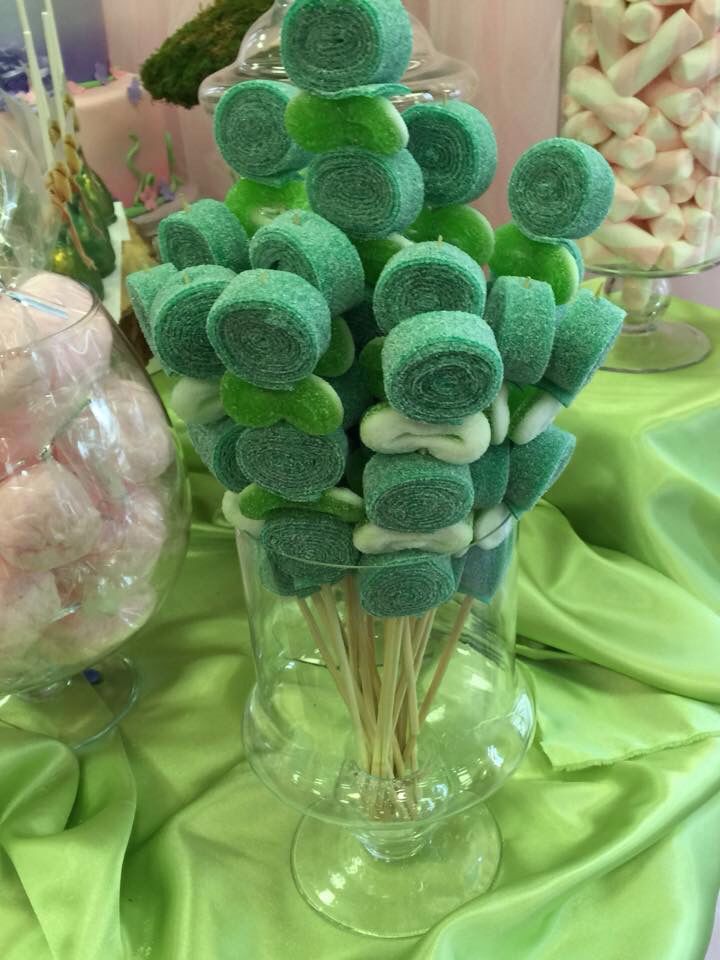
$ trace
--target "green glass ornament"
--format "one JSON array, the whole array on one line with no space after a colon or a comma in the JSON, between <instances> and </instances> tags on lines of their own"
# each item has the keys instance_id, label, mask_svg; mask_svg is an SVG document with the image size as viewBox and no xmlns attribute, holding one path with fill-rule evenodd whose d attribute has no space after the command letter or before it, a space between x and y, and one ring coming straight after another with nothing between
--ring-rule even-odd
<instances>
[{"instance_id":1,"label":"green glass ornament","mask_svg":"<svg viewBox=\"0 0 720 960\"><path fill-rule=\"evenodd\" d=\"M57 244L51 253L48 264L48 270L67 276L83 284L92 290L101 301L104 297L104 286L100 274L85 264L73 243L67 226L63 225L59 235Z\"/></svg>"},{"instance_id":2,"label":"green glass ornament","mask_svg":"<svg viewBox=\"0 0 720 960\"><path fill-rule=\"evenodd\" d=\"M99 175L84 161L82 168L76 177L76 181L86 201L90 207L98 212L103 223L108 226L116 221L113 197Z\"/></svg>"}]
</instances>

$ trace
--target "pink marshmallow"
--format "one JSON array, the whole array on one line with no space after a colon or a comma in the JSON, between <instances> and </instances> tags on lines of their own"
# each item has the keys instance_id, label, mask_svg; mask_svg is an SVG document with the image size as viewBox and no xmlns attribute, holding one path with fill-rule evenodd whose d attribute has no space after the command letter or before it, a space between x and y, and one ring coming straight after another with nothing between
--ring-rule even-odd
<instances>
[{"instance_id":1,"label":"pink marshmallow","mask_svg":"<svg viewBox=\"0 0 720 960\"><path fill-rule=\"evenodd\" d=\"M579 23L568 32L564 46L564 61L566 70L572 69L576 66L591 63L597 54L597 46L593 26L589 23Z\"/></svg>"},{"instance_id":2,"label":"pink marshmallow","mask_svg":"<svg viewBox=\"0 0 720 960\"><path fill-rule=\"evenodd\" d=\"M693 21L685 10L681 9L664 22L652 38L645 43L635 47L623 57L607 69L608 78L619 95L632 97L657 78L682 55L702 41L702 33L698 25ZM683 86L693 86L691 82Z\"/></svg>"},{"instance_id":3,"label":"pink marshmallow","mask_svg":"<svg viewBox=\"0 0 720 960\"><path fill-rule=\"evenodd\" d=\"M591 3L592 11L592 22L595 34L598 55L603 70L607 72L613 65L627 54L631 45L621 31L626 7L625 0L604 0Z\"/></svg>"},{"instance_id":4,"label":"pink marshmallow","mask_svg":"<svg viewBox=\"0 0 720 960\"><path fill-rule=\"evenodd\" d=\"M698 88L682 88L666 79L660 79L646 88L643 92L643 99L650 105L659 109L667 119L678 126L685 127L690 126L699 119L703 111L704 95L702 90Z\"/></svg>"},{"instance_id":5,"label":"pink marshmallow","mask_svg":"<svg viewBox=\"0 0 720 960\"><path fill-rule=\"evenodd\" d=\"M672 204L666 213L648 222L648 226L652 234L661 241L666 244L671 244L681 239L685 231L685 222L681 207L677 204Z\"/></svg>"},{"instance_id":6,"label":"pink marshmallow","mask_svg":"<svg viewBox=\"0 0 720 960\"><path fill-rule=\"evenodd\" d=\"M699 163L703 165L712 175L720 174L720 126L713 121L709 114L703 113L700 119L692 126L684 130L682 136L685 143Z\"/></svg>"},{"instance_id":7,"label":"pink marshmallow","mask_svg":"<svg viewBox=\"0 0 720 960\"><path fill-rule=\"evenodd\" d=\"M0 554L9 565L23 570L35 572L47 571L79 559L92 551L98 541L101 531L101 518L80 482L69 470L52 460L48 460L26 470L15 474L0 484Z\"/></svg>"},{"instance_id":8,"label":"pink marshmallow","mask_svg":"<svg viewBox=\"0 0 720 960\"><path fill-rule=\"evenodd\" d=\"M690 50L676 60L670 71L671 78L674 82L683 87L704 87L720 74L720 33Z\"/></svg>"},{"instance_id":9,"label":"pink marshmallow","mask_svg":"<svg viewBox=\"0 0 720 960\"><path fill-rule=\"evenodd\" d=\"M645 186L640 188L636 191L639 201L638 206L633 217L640 220L653 219L663 215L670 209L671 201L668 191L663 186Z\"/></svg>"},{"instance_id":10,"label":"pink marshmallow","mask_svg":"<svg viewBox=\"0 0 720 960\"><path fill-rule=\"evenodd\" d=\"M643 0L627 7L622 20L622 30L625 37L634 43L642 43L650 39L657 31L664 19L663 12L654 4L647 0Z\"/></svg>"},{"instance_id":11,"label":"pink marshmallow","mask_svg":"<svg viewBox=\"0 0 720 960\"><path fill-rule=\"evenodd\" d=\"M653 141L658 152L682 148L684 145L678 129L657 107L653 107L646 121L638 130L638 136Z\"/></svg>"},{"instance_id":12,"label":"pink marshmallow","mask_svg":"<svg viewBox=\"0 0 720 960\"><path fill-rule=\"evenodd\" d=\"M687 204L682 209L685 225L684 238L687 242L696 247L707 247L718 223L712 213L693 204Z\"/></svg>"},{"instance_id":13,"label":"pink marshmallow","mask_svg":"<svg viewBox=\"0 0 720 960\"><path fill-rule=\"evenodd\" d=\"M609 140L601 147L600 151L609 162L631 170L638 170L650 164L655 158L657 151L656 144L652 140L634 135L626 139L615 137Z\"/></svg>"},{"instance_id":14,"label":"pink marshmallow","mask_svg":"<svg viewBox=\"0 0 720 960\"><path fill-rule=\"evenodd\" d=\"M596 146L608 140L612 135L610 129L597 117L589 111L581 111L568 119L563 128L561 136L581 141L591 146Z\"/></svg>"},{"instance_id":15,"label":"pink marshmallow","mask_svg":"<svg viewBox=\"0 0 720 960\"><path fill-rule=\"evenodd\" d=\"M567 83L568 93L585 108L591 111L598 117L619 137L626 138L634 134L646 119L649 113L649 106L636 98L619 96L606 76L596 69L591 67L582 66L576 68L569 74Z\"/></svg>"},{"instance_id":16,"label":"pink marshmallow","mask_svg":"<svg viewBox=\"0 0 720 960\"><path fill-rule=\"evenodd\" d=\"M636 171L632 171L622 168L618 170L617 175L626 185L634 189L643 186L667 186L671 184L679 183L690 177L694 169L694 161L692 153L687 149L659 152L652 163Z\"/></svg>"},{"instance_id":17,"label":"pink marshmallow","mask_svg":"<svg viewBox=\"0 0 720 960\"><path fill-rule=\"evenodd\" d=\"M605 222L595 233L595 239L603 246L607 248L615 254L616 260L620 259L650 269L656 265L664 249L664 244L650 233L642 228L632 223L620 223L616 224Z\"/></svg>"},{"instance_id":18,"label":"pink marshmallow","mask_svg":"<svg viewBox=\"0 0 720 960\"><path fill-rule=\"evenodd\" d=\"M633 216L638 208L640 202L636 193L620 181L616 179L615 184L615 189L613 202L608 215L608 219L615 223L622 222L632 219Z\"/></svg>"},{"instance_id":19,"label":"pink marshmallow","mask_svg":"<svg viewBox=\"0 0 720 960\"><path fill-rule=\"evenodd\" d=\"M703 179L698 185L695 195L695 201L700 208L709 212L720 219L720 177L716 176L711 176Z\"/></svg>"},{"instance_id":20,"label":"pink marshmallow","mask_svg":"<svg viewBox=\"0 0 720 960\"><path fill-rule=\"evenodd\" d=\"M720 0L694 0L689 11L690 15L698 25L706 39L710 39L720 27Z\"/></svg>"}]
</instances>

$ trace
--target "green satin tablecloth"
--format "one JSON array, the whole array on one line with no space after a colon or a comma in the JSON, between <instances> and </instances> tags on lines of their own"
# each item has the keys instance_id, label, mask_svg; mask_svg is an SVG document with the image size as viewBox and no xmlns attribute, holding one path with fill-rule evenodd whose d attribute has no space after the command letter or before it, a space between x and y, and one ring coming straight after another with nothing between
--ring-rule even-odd
<instances>
[{"instance_id":1,"label":"green satin tablecloth","mask_svg":"<svg viewBox=\"0 0 720 960\"><path fill-rule=\"evenodd\" d=\"M644 535L614 532L609 520L631 513L620 496L599 501L609 521L597 520L578 490L573 495L581 513L544 503L524 521L521 543L521 611L519 651L536 688L539 716L537 739L522 769L490 803L504 836L504 860L494 889L418 940L379 942L337 930L309 909L293 887L288 854L298 817L261 786L246 764L241 737L241 713L254 676L232 534L213 524L220 490L192 458L196 514L190 550L180 581L160 615L129 645L143 676L143 698L118 731L78 757L58 743L0 726L0 958L10 960L312 960L704 960L720 879L720 623L708 600L709 580L699 589L683 564L698 543L712 544L701 524L695 540L660 505L646 508ZM624 426L655 458L658 443L645 437L646 407L637 400L640 381L605 373L573 417L589 422L611 376L624 399ZM603 454L596 457L583 436L576 480L589 497L599 497L598 477L629 472L626 453L595 435ZM697 370L698 395L693 398L689 373L682 375L681 408L694 411L718 401L718 384L711 385ZM679 450L672 464L675 483L699 488L694 466L683 467ZM640 503L643 471L638 452L633 494ZM663 388L669 409L674 408L674 374ZM655 459L646 482L657 480Z\"/></svg>"}]
</instances>

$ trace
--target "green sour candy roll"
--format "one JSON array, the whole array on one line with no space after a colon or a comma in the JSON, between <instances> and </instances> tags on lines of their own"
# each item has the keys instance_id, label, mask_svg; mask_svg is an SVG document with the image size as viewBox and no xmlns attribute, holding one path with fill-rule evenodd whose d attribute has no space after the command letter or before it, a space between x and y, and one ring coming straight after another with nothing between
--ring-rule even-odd
<instances>
[{"instance_id":1,"label":"green sour candy roll","mask_svg":"<svg viewBox=\"0 0 720 960\"><path fill-rule=\"evenodd\" d=\"M359 357L359 365L364 372L366 383L373 396L383 400L386 396L384 383L383 362L383 353L385 342L385 337L379 337L366 344Z\"/></svg>"},{"instance_id":2,"label":"green sour candy roll","mask_svg":"<svg viewBox=\"0 0 720 960\"><path fill-rule=\"evenodd\" d=\"M236 84L225 92L217 106L214 119L215 138L219 150L228 166L240 176L261 181L281 183L308 164L310 156L292 140L285 127L285 115L288 105L298 91L288 84L267 80L252 80Z\"/></svg>"},{"instance_id":3,"label":"green sour candy roll","mask_svg":"<svg viewBox=\"0 0 720 960\"><path fill-rule=\"evenodd\" d=\"M358 361L346 373L339 377L326 379L329 386L333 388L342 403L343 413L342 428L347 430L359 423L364 413L373 401L373 395L368 384L366 373Z\"/></svg>"},{"instance_id":4,"label":"green sour candy roll","mask_svg":"<svg viewBox=\"0 0 720 960\"><path fill-rule=\"evenodd\" d=\"M358 353L362 350L369 342L381 336L382 332L377 325L372 304L372 290L366 290L366 299L356 307L346 312L345 319L352 334Z\"/></svg>"},{"instance_id":5,"label":"green sour candy roll","mask_svg":"<svg viewBox=\"0 0 720 960\"><path fill-rule=\"evenodd\" d=\"M435 207L467 203L476 199L489 188L497 171L498 157L497 142L491 125L485 116L472 105L454 101L444 104L436 103L415 105L405 112L404 116L410 135L408 148L421 168L425 185L425 197L427 205Z\"/></svg>"},{"instance_id":6,"label":"green sour candy roll","mask_svg":"<svg viewBox=\"0 0 720 960\"><path fill-rule=\"evenodd\" d=\"M482 266L489 262L494 250L495 236L493 229L486 217L475 208L463 205L451 205L446 207L432 208L426 207L414 223L407 229L406 234L409 239L417 243L441 239L462 250Z\"/></svg>"},{"instance_id":7,"label":"green sour candy roll","mask_svg":"<svg viewBox=\"0 0 720 960\"><path fill-rule=\"evenodd\" d=\"M472 509L475 495L469 466L446 463L421 454L389 455L375 454L365 468L363 483L367 515L371 522L384 529L407 532L430 533L453 525L465 519Z\"/></svg>"},{"instance_id":8,"label":"green sour candy roll","mask_svg":"<svg viewBox=\"0 0 720 960\"><path fill-rule=\"evenodd\" d=\"M212 308L236 276L229 270L219 266L201 266L189 268L178 273L164 285L153 303L151 315L152 333L158 357L167 370L196 379L215 379L222 375L223 365L208 337L207 330L207 320Z\"/></svg>"},{"instance_id":9,"label":"green sour candy roll","mask_svg":"<svg viewBox=\"0 0 720 960\"><path fill-rule=\"evenodd\" d=\"M365 282L363 266L355 247L342 231L318 215L307 211L297 210L286 212L256 233L250 245L250 259L253 268L285 271L298 275L318 289L326 299L334 316L362 302L365 294Z\"/></svg>"},{"instance_id":10,"label":"green sour candy roll","mask_svg":"<svg viewBox=\"0 0 720 960\"><path fill-rule=\"evenodd\" d=\"M288 423L279 423L271 427L245 430L238 445L238 461L243 472L251 481L288 500L299 502L312 502L338 484L345 472L348 452L347 436L340 430L327 436L315 437L302 433Z\"/></svg>"},{"instance_id":11,"label":"green sour candy roll","mask_svg":"<svg viewBox=\"0 0 720 960\"><path fill-rule=\"evenodd\" d=\"M283 25L281 43L282 60L290 80L300 88L320 95L331 94L353 87L397 82L401 79L409 63L412 50L412 29L409 17L401 0L295 0L286 15Z\"/></svg>"},{"instance_id":12,"label":"green sour candy roll","mask_svg":"<svg viewBox=\"0 0 720 960\"><path fill-rule=\"evenodd\" d=\"M346 373L351 367L355 359L356 350L351 331L345 319L339 316L332 319L330 344L327 350L320 360L316 369L317 375L325 377L339 377Z\"/></svg>"},{"instance_id":13,"label":"green sour candy roll","mask_svg":"<svg viewBox=\"0 0 720 960\"><path fill-rule=\"evenodd\" d=\"M515 540L512 536L507 536L500 545L491 550L485 550L480 547L473 547L467 554L459 588L459 592L487 604L491 603L502 586L512 562Z\"/></svg>"},{"instance_id":14,"label":"green sour candy roll","mask_svg":"<svg viewBox=\"0 0 720 960\"><path fill-rule=\"evenodd\" d=\"M155 347L151 317L151 308L156 296L166 283L170 281L176 274L177 270L173 264L167 263L146 270L136 271L128 276L126 280L128 295L140 327L150 350L155 354Z\"/></svg>"},{"instance_id":15,"label":"green sour candy roll","mask_svg":"<svg viewBox=\"0 0 720 960\"><path fill-rule=\"evenodd\" d=\"M396 618L408 616L418 617L450 600L456 592L457 579L454 565L451 557L411 550L406 550L397 553L363 556L359 578L361 605L366 612L377 618Z\"/></svg>"},{"instance_id":16,"label":"green sour candy roll","mask_svg":"<svg viewBox=\"0 0 720 960\"><path fill-rule=\"evenodd\" d=\"M407 150L403 150L391 157L383 156L361 148L340 148L317 157L309 167L307 178L308 195L312 209L352 237L362 239L380 239L394 233L402 233L418 217L423 205L423 183L420 168Z\"/></svg>"},{"instance_id":17,"label":"green sour candy roll","mask_svg":"<svg viewBox=\"0 0 720 960\"><path fill-rule=\"evenodd\" d=\"M341 100L329 100L303 91L289 103L285 119L286 127L290 135L298 144L311 153L324 153L344 146L358 146L383 155L393 155L406 147L408 142L408 131L402 116L390 101L381 97L372 98L356 96Z\"/></svg>"},{"instance_id":18,"label":"green sour candy roll","mask_svg":"<svg viewBox=\"0 0 720 960\"><path fill-rule=\"evenodd\" d=\"M550 360L555 334L556 309L552 290L547 283L503 275L494 283L488 302L486 319L495 334L497 345L503 360L506 380L522 386L537 383L544 374Z\"/></svg>"},{"instance_id":19,"label":"green sour candy roll","mask_svg":"<svg viewBox=\"0 0 720 960\"><path fill-rule=\"evenodd\" d=\"M355 239L353 242L362 261L367 285L372 287L376 285L386 265L396 254L412 245L411 241L399 234L392 234L385 238L366 240Z\"/></svg>"},{"instance_id":20,"label":"green sour candy roll","mask_svg":"<svg viewBox=\"0 0 720 960\"><path fill-rule=\"evenodd\" d=\"M517 518L530 511L552 487L570 462L576 447L576 438L571 434L552 425L530 443L520 446L514 446L511 451L509 480L504 502Z\"/></svg>"},{"instance_id":21,"label":"green sour candy roll","mask_svg":"<svg viewBox=\"0 0 720 960\"><path fill-rule=\"evenodd\" d=\"M610 301L595 295L589 290L583 289L573 301L557 313L557 329L551 358L544 378L539 384L567 407L577 395L590 381L606 358L621 331L626 312Z\"/></svg>"},{"instance_id":22,"label":"green sour candy roll","mask_svg":"<svg viewBox=\"0 0 720 960\"><path fill-rule=\"evenodd\" d=\"M250 238L261 228L272 222L283 213L289 210L303 210L308 208L308 200L304 182L299 180L291 180L280 186L265 184L249 179L240 178L229 190L225 199L225 204L239 221Z\"/></svg>"},{"instance_id":23,"label":"green sour candy roll","mask_svg":"<svg viewBox=\"0 0 720 960\"><path fill-rule=\"evenodd\" d=\"M495 277L527 277L549 284L552 289L556 305L562 305L571 300L576 294L584 274L579 268L578 260L569 245L533 240L526 236L511 222L497 229L495 237L495 249L489 265Z\"/></svg>"},{"instance_id":24,"label":"green sour candy roll","mask_svg":"<svg viewBox=\"0 0 720 960\"><path fill-rule=\"evenodd\" d=\"M606 218L614 199L615 181L612 169L603 156L593 148L581 142L562 138L555 138L535 144L518 161L511 175L508 187L508 200L513 219L519 228L532 238L578 239L591 235Z\"/></svg>"},{"instance_id":25,"label":"green sour candy roll","mask_svg":"<svg viewBox=\"0 0 720 960\"><path fill-rule=\"evenodd\" d=\"M236 276L212 309L207 324L208 337L227 369L239 378L269 389L286 390L313 372L330 343L331 319L326 300L310 283L294 274L279 271L251 270Z\"/></svg>"},{"instance_id":26,"label":"green sour candy roll","mask_svg":"<svg viewBox=\"0 0 720 960\"><path fill-rule=\"evenodd\" d=\"M255 386L226 372L222 380L222 403L227 414L238 423L246 427L267 427L284 420L303 432L315 436L323 436L333 433L341 427L344 414L341 399L329 383L317 376L312 375L300 381L287 391L270 390Z\"/></svg>"},{"instance_id":27,"label":"green sour candy roll","mask_svg":"<svg viewBox=\"0 0 720 960\"><path fill-rule=\"evenodd\" d=\"M486 281L483 271L474 260L461 250L446 243L436 241L413 245L395 255L382 273L374 294L374 311L378 324L384 332L388 332L403 321L420 314L442 311L455 311L482 317L486 301Z\"/></svg>"},{"instance_id":28,"label":"green sour candy roll","mask_svg":"<svg viewBox=\"0 0 720 960\"><path fill-rule=\"evenodd\" d=\"M223 419L208 425L188 425L188 433L194 448L203 462L214 476L227 490L238 493L251 483L240 467L237 457L238 442L246 431L228 418Z\"/></svg>"},{"instance_id":29,"label":"green sour candy roll","mask_svg":"<svg viewBox=\"0 0 720 960\"><path fill-rule=\"evenodd\" d=\"M283 570L281 561L275 559L270 552L260 545L258 551L258 572L263 587L270 592L278 596L288 598L293 597L306 598L318 591L320 585L309 585L302 587L297 584L293 576Z\"/></svg>"},{"instance_id":30,"label":"green sour candy roll","mask_svg":"<svg viewBox=\"0 0 720 960\"><path fill-rule=\"evenodd\" d=\"M483 320L474 315L451 312L439 312L411 318L394 327L388 335L382 353L384 382L388 400L394 408L411 419L434 423L450 423L459 421L490 406L500 390L503 378L503 365L492 330Z\"/></svg>"},{"instance_id":31,"label":"green sour candy roll","mask_svg":"<svg viewBox=\"0 0 720 960\"><path fill-rule=\"evenodd\" d=\"M199 200L185 211L179 211L161 220L158 232L158 241L161 258L165 263L171 263L179 270L191 267L213 264L224 267L236 272L246 269L249 264L248 237L243 227L224 204L214 199Z\"/></svg>"},{"instance_id":32,"label":"green sour candy roll","mask_svg":"<svg viewBox=\"0 0 720 960\"><path fill-rule=\"evenodd\" d=\"M351 525L332 515L314 512L303 509L286 509L274 512L268 517L260 536L261 542L273 558L277 567L294 578L296 585L301 587L315 584L336 583L349 567L357 566L359 555L353 544Z\"/></svg>"},{"instance_id":33,"label":"green sour candy roll","mask_svg":"<svg viewBox=\"0 0 720 960\"><path fill-rule=\"evenodd\" d=\"M490 446L484 455L474 463L469 466L475 493L474 498L474 509L486 510L499 504L503 501L506 492L509 479L510 459L510 444L506 442L501 445Z\"/></svg>"}]
</instances>

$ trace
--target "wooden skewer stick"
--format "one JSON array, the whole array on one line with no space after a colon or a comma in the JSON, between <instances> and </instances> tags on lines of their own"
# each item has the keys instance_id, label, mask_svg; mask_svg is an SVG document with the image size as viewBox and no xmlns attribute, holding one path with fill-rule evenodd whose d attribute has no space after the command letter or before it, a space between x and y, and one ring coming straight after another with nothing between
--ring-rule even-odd
<instances>
[{"instance_id":1,"label":"wooden skewer stick","mask_svg":"<svg viewBox=\"0 0 720 960\"><path fill-rule=\"evenodd\" d=\"M432 706L434 699L446 673L472 607L474 600L472 596L468 595L464 599L461 605L453 628L447 639L436 668L433 678L423 701L419 716L420 726L424 723Z\"/></svg>"},{"instance_id":2,"label":"wooden skewer stick","mask_svg":"<svg viewBox=\"0 0 720 960\"><path fill-rule=\"evenodd\" d=\"M58 38L54 23L47 8L41 15L53 89L53 104L56 121L59 127L61 139L66 135L65 92L64 72Z\"/></svg>"},{"instance_id":3,"label":"wooden skewer stick","mask_svg":"<svg viewBox=\"0 0 720 960\"><path fill-rule=\"evenodd\" d=\"M417 769L418 765L417 744L420 726L417 693L412 631L408 621L403 632L403 640L402 657L406 688L406 696L405 700L407 719L407 731L408 741L404 757L405 762L414 773Z\"/></svg>"}]
</instances>

